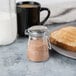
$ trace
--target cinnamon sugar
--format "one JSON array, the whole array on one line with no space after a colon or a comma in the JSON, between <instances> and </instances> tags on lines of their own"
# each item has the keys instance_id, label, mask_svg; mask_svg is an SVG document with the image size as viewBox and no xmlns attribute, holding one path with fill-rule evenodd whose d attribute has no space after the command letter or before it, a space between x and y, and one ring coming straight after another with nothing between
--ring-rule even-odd
<instances>
[{"instance_id":1,"label":"cinnamon sugar","mask_svg":"<svg viewBox=\"0 0 76 76\"><path fill-rule=\"evenodd\" d=\"M48 43L47 39L43 40L42 38L36 38L38 39L29 40L28 46L28 50L27 55L28 55L28 59L32 61L44 61L48 59L49 57L48 47Z\"/></svg>"}]
</instances>

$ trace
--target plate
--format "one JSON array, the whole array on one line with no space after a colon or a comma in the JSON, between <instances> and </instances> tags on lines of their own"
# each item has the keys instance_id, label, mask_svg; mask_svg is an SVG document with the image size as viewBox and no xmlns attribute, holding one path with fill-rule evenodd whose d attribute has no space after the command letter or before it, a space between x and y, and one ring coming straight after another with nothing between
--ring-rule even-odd
<instances>
[{"instance_id":1,"label":"plate","mask_svg":"<svg viewBox=\"0 0 76 76\"><path fill-rule=\"evenodd\" d=\"M72 52L68 50L66 50L62 48L56 46L52 44L51 43L51 47L57 52L63 55L71 58L76 59L76 52ZM56 27L58 28L56 28L52 30L54 31L63 27L68 26L72 26L70 25L75 26L76 26L76 24L65 24L67 25L63 25ZM52 32L52 31L51 30L51 32Z\"/></svg>"},{"instance_id":2,"label":"plate","mask_svg":"<svg viewBox=\"0 0 76 76\"><path fill-rule=\"evenodd\" d=\"M51 47L57 52L58 52L58 53L71 58L76 59L76 52L72 52L68 50L65 50L52 44L51 43Z\"/></svg>"}]
</instances>

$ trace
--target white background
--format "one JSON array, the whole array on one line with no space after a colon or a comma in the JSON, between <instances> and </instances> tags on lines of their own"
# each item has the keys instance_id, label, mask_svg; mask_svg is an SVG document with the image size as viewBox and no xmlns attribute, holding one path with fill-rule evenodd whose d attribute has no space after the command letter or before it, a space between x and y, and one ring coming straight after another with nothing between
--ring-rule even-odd
<instances>
[{"instance_id":1,"label":"white background","mask_svg":"<svg viewBox=\"0 0 76 76\"><path fill-rule=\"evenodd\" d=\"M52 4L65 2L74 1L76 0L17 0L17 2L20 1L35 1L40 2L42 5L45 4L43 5L50 4L48 5Z\"/></svg>"},{"instance_id":2,"label":"white background","mask_svg":"<svg viewBox=\"0 0 76 76\"><path fill-rule=\"evenodd\" d=\"M40 3L42 7L46 7L50 9L51 13L48 23L49 22L52 20L52 17L57 15L65 10L65 9L70 8L76 8L76 0L16 0L17 2L22 1L35 1ZM69 21L69 18L71 22L71 19L74 19L74 15L72 14L75 14L76 12L75 13L68 15L67 15L66 19L65 17L58 19L55 20L61 21L59 20L66 21L64 20L68 21L67 20ZM43 12L42 11L40 18L41 16L41 20L44 19L45 15L46 17L46 11L45 13ZM73 17L71 16L73 15ZM51 19L50 20L50 18L51 18ZM76 19L76 18L75 17L75 19ZM53 20L54 20L54 19L53 18Z\"/></svg>"},{"instance_id":3,"label":"white background","mask_svg":"<svg viewBox=\"0 0 76 76\"><path fill-rule=\"evenodd\" d=\"M46 7L50 9L51 12L50 18L52 19L52 16L58 15L59 13L63 12L66 8L70 8L70 7L76 7L76 0L16 0L16 2L19 2L19 1L35 1L40 3L42 7ZM2 9L3 10L4 8L8 8L9 7L9 2L8 2L9 0L0 0L0 11ZM40 17L41 17L42 20L46 16L46 12L44 13L44 12L42 12ZM12 1L12 0L9 1ZM14 4L11 2L11 3ZM69 19L69 17L68 18ZM7 2L8 2L8 3ZM7 5L6 4L7 4ZM14 9L14 8L13 8ZM64 18L63 18L64 19ZM61 19L60 20L61 20Z\"/></svg>"}]
</instances>

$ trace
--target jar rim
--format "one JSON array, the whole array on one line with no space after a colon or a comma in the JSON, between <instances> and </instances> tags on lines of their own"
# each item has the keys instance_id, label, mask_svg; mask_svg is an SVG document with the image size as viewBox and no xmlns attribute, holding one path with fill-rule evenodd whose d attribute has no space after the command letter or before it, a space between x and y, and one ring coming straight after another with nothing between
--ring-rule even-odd
<instances>
[{"instance_id":1,"label":"jar rim","mask_svg":"<svg viewBox=\"0 0 76 76\"><path fill-rule=\"evenodd\" d=\"M28 35L32 36L39 37L43 36L45 32L48 32L48 28L46 26L40 25L35 25L27 29ZM26 31L25 32L26 34Z\"/></svg>"},{"instance_id":2,"label":"jar rim","mask_svg":"<svg viewBox=\"0 0 76 76\"><path fill-rule=\"evenodd\" d=\"M45 26L40 25L36 25L31 27L28 29L28 32L33 31L44 31L44 32L48 30L49 29Z\"/></svg>"}]
</instances>

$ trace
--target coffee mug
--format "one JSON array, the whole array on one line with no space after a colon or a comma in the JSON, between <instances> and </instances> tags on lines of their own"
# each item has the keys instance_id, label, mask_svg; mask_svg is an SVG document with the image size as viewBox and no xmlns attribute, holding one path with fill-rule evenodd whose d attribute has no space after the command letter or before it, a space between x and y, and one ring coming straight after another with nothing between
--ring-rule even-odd
<instances>
[{"instance_id":1,"label":"coffee mug","mask_svg":"<svg viewBox=\"0 0 76 76\"><path fill-rule=\"evenodd\" d=\"M19 36L25 36L25 32L24 34L25 30L26 29L27 29L32 26L35 25L40 25L41 24L42 25L46 22L50 15L50 10L48 8L42 7L41 6L38 2L26 1L24 2L18 2L16 6L17 10L17 18L18 28L18 32ZM44 20L41 22L40 21L40 12L43 11L47 11L48 13Z\"/></svg>"}]
</instances>

